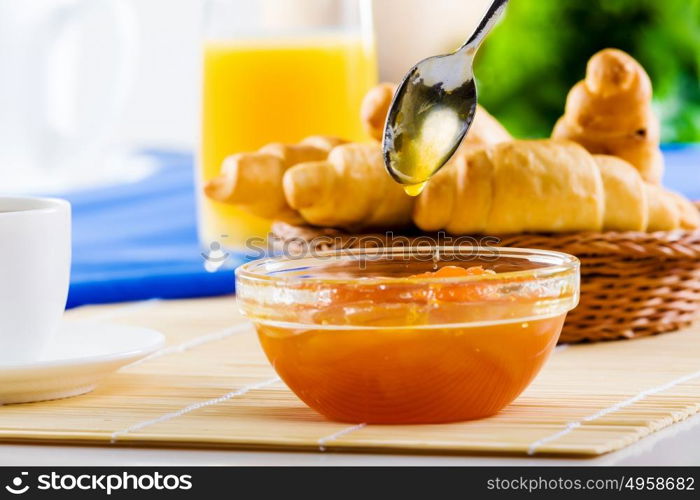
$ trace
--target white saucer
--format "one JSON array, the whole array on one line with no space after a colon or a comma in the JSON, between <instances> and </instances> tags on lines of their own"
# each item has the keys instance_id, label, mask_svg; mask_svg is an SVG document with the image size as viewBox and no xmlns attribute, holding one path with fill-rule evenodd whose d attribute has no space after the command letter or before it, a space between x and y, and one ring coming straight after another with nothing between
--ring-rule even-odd
<instances>
[{"instance_id":1,"label":"white saucer","mask_svg":"<svg viewBox=\"0 0 700 500\"><path fill-rule=\"evenodd\" d=\"M89 322L64 323L41 360L17 365L0 364L0 404L22 403L76 396L91 391L105 376L123 366L149 355L162 347L165 339L162 334L153 330L138 327L102 324Z\"/></svg>"}]
</instances>

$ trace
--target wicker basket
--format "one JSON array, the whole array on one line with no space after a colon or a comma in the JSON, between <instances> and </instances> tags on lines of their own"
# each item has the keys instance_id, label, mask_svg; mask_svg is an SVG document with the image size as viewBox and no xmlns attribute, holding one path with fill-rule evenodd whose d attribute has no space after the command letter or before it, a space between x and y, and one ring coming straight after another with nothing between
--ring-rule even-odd
<instances>
[{"instance_id":1,"label":"wicker basket","mask_svg":"<svg viewBox=\"0 0 700 500\"><path fill-rule=\"evenodd\" d=\"M676 330L689 324L697 317L700 310L700 231L673 231L656 233L622 232L555 234L521 234L502 237L499 244L505 246L554 250L576 255L581 261L581 298L579 306L569 313L560 341L565 342L593 341L637 337ZM363 246L381 246L384 235L376 234L354 235L331 229L295 226L279 222L272 225L277 245L286 245L285 251L294 253L311 242L315 248L329 248Z\"/></svg>"}]
</instances>

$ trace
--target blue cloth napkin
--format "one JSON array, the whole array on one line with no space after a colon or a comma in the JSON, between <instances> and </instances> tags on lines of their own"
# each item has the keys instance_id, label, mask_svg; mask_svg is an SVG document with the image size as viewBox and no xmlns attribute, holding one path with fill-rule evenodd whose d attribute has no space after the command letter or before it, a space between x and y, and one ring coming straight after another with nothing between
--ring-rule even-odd
<instances>
[{"instance_id":1,"label":"blue cloth napkin","mask_svg":"<svg viewBox=\"0 0 700 500\"><path fill-rule=\"evenodd\" d=\"M178 298L208 296L230 293L234 291L234 276L230 268L245 261L242 255L230 255L226 268L213 273L203 269L204 259L197 239L193 165L193 156L188 153L154 151L146 153L161 165L152 176L138 182L68 194L63 197L71 202L73 210L73 256L71 280L67 308L85 304L106 303L154 298Z\"/></svg>"},{"instance_id":2,"label":"blue cloth napkin","mask_svg":"<svg viewBox=\"0 0 700 500\"><path fill-rule=\"evenodd\" d=\"M68 307L94 303L105 303L160 298L181 298L219 295L234 292L234 277L230 268L245 261L244 255L230 255L227 268L212 273L205 270L202 250L197 242L193 166L193 156L188 153L148 151L161 166L151 177L138 182L64 195L73 205L73 262ZM700 146L673 145L665 147L667 167L664 184L696 200L700 200Z\"/></svg>"}]
</instances>

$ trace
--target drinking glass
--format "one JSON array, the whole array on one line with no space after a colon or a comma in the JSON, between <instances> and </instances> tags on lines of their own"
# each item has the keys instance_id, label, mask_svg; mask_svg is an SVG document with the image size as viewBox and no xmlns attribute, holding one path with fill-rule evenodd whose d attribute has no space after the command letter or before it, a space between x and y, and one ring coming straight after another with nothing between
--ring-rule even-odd
<instances>
[{"instance_id":1,"label":"drinking glass","mask_svg":"<svg viewBox=\"0 0 700 500\"><path fill-rule=\"evenodd\" d=\"M197 170L199 235L203 247L209 247L214 243L228 249L244 251L247 238L266 236L271 222L250 214L238 208L208 199L202 192L202 185L219 174L223 160L234 153L254 151L270 142L295 143L307 136L320 134L337 136L354 141L366 139L359 117L360 104L365 93L377 82L377 72L370 0L211 0L206 5L203 51L203 79L201 121L201 138Z\"/></svg>"}]
</instances>

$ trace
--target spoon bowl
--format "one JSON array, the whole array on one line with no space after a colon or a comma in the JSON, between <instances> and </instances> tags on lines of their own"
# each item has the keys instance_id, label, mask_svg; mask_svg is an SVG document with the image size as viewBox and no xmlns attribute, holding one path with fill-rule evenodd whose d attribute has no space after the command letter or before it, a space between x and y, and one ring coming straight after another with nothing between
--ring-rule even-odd
<instances>
[{"instance_id":1,"label":"spoon bowl","mask_svg":"<svg viewBox=\"0 0 700 500\"><path fill-rule=\"evenodd\" d=\"M465 44L451 54L434 56L423 60L411 68L398 87L389 111L384 131L383 144L384 161L388 171L397 182L404 185L408 194L418 195L424 185L452 156L467 133L474 118L477 102L477 92L472 68L474 57L482 41L498 20L504 10L508 0L494 0L474 33Z\"/></svg>"}]
</instances>

